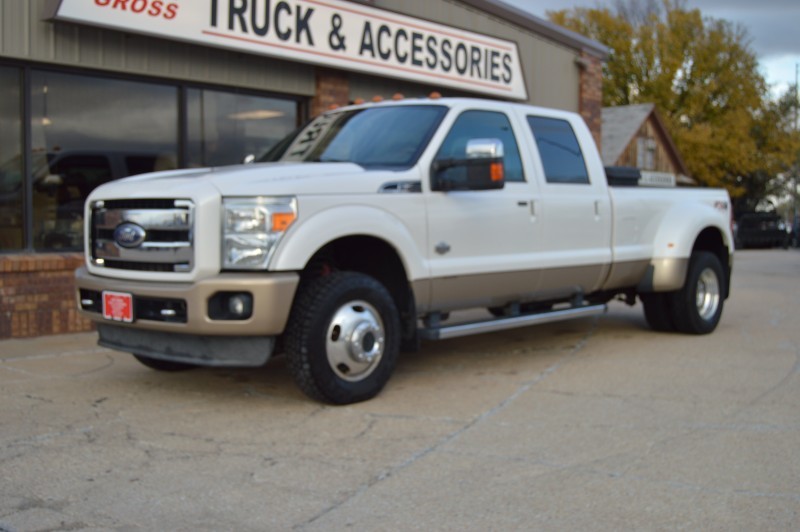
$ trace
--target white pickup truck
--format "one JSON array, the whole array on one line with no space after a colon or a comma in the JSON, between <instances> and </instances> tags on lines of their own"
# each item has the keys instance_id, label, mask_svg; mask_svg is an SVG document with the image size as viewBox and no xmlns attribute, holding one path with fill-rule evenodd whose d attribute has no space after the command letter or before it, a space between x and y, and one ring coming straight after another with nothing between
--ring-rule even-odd
<instances>
[{"instance_id":1,"label":"white pickup truck","mask_svg":"<svg viewBox=\"0 0 800 532\"><path fill-rule=\"evenodd\" d=\"M643 301L646 319L654 330L701 334L715 330L729 292L732 263L731 204L726 191L707 189L655 189L635 186L635 172L606 172L586 123L577 114L511 103L468 99L420 99L351 106L323 114L273 148L257 164L145 174L109 183L93 191L85 206L86 266L75 272L81 313L97 322L99 344L134 354L144 365L167 372L201 366L261 366L276 351L285 353L289 370L305 394L338 405L370 399L382 389L390 377L401 349L417 349L421 339L433 340L603 313L610 300ZM478 308L465 314L473 319L459 322L450 312Z\"/></svg>"}]
</instances>

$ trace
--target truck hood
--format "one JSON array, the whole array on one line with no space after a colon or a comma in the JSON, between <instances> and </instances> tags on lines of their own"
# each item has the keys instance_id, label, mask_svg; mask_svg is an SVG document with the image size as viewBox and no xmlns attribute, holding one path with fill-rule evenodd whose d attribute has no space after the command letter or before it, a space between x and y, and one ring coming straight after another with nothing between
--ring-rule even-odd
<instances>
[{"instance_id":1,"label":"truck hood","mask_svg":"<svg viewBox=\"0 0 800 532\"><path fill-rule=\"evenodd\" d=\"M172 197L191 197L193 190L211 185L223 196L285 195L306 194L372 194L377 192L384 183L408 179L407 172L395 172L383 170L367 170L353 163L263 163L213 168L193 169L145 174L110 183L102 187L122 187L129 192L133 189L148 190L151 197L155 189L159 196L166 194Z\"/></svg>"}]
</instances>

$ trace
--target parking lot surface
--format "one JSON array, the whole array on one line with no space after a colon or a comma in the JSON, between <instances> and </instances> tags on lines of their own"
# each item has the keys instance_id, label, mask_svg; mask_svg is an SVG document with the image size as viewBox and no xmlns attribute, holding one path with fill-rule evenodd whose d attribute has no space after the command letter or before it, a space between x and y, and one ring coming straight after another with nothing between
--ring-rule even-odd
<instances>
[{"instance_id":1,"label":"parking lot surface","mask_svg":"<svg viewBox=\"0 0 800 532\"><path fill-rule=\"evenodd\" d=\"M93 333L0 342L0 531L89 530L678 530L799 530L800 521L800 254L797 250L737 251L732 292L717 332L699 337L649 332L640 308L613 302L603 317L425 344L421 352L403 355L385 392L369 402L336 408L309 401L292 383L280 357L257 370L202 369L178 374L159 373L141 366L131 356L97 347Z\"/></svg>"}]
</instances>

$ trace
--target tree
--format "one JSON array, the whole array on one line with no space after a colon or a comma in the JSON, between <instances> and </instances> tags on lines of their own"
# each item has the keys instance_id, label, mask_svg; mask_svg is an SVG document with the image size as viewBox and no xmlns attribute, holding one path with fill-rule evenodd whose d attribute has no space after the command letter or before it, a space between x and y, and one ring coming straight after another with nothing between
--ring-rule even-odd
<instances>
[{"instance_id":1,"label":"tree","mask_svg":"<svg viewBox=\"0 0 800 532\"><path fill-rule=\"evenodd\" d=\"M618 0L615 8L575 9L547 13L553 22L602 42L612 50L604 68L604 105L611 106L655 102L693 177L705 185L726 187L734 198L752 191L747 181L758 173L773 175L783 167L784 158L777 153L783 149L779 134L766 134L767 117L774 111L770 106L766 83L758 71L758 61L750 49L746 30L726 21L705 17L696 9L686 9L682 0ZM768 157L759 152L768 145L773 156Z\"/></svg>"},{"instance_id":2,"label":"tree","mask_svg":"<svg viewBox=\"0 0 800 532\"><path fill-rule=\"evenodd\" d=\"M744 194L738 198L738 211L755 210L759 203L766 198L776 199L776 204L782 200L789 200L789 205L784 206L793 211L786 217L791 219L794 215L793 209L797 206L797 181L800 168L800 134L797 129L796 118L798 110L797 87L792 85L781 95L775 99L766 101L760 112L754 121L751 134L756 145L758 162L755 171L748 175L742 176L741 185L745 190Z\"/></svg>"}]
</instances>

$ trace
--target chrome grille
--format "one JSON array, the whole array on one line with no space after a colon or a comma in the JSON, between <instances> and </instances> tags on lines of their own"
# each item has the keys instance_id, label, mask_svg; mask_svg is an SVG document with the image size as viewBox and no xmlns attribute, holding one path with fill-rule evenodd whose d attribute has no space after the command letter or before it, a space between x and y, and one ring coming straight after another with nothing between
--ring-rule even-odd
<instances>
[{"instance_id":1,"label":"chrome grille","mask_svg":"<svg viewBox=\"0 0 800 532\"><path fill-rule=\"evenodd\" d=\"M194 204L187 200L138 199L126 200L97 201L92 204L91 251L94 266L125 270L148 271L187 272L193 268L193 238ZM142 240L132 245L120 241L116 233L121 226L129 228L134 226Z\"/></svg>"}]
</instances>

